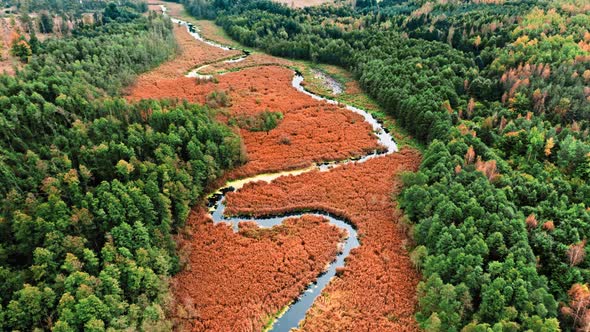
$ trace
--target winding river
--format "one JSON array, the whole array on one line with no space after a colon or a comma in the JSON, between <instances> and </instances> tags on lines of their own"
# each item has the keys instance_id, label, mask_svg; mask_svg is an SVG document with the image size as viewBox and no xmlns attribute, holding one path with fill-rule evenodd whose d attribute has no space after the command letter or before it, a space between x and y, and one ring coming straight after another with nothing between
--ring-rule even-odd
<instances>
[{"instance_id":1,"label":"winding river","mask_svg":"<svg viewBox=\"0 0 590 332\"><path fill-rule=\"evenodd\" d=\"M270 182L281 176L301 174L315 170L326 171L347 163L361 163L373 158L397 152L397 146L393 138L372 115L361 109L322 97L306 90L302 85L304 78L299 72L295 71L291 86L316 100L342 106L349 110L362 116L366 122L370 124L380 144L387 149L373 152L355 160L339 161L317 164L305 169L258 175L253 177L228 182L209 197L209 207L210 215L215 223L230 223L234 231L238 232L238 222L243 221L253 221L260 227L272 227L280 224L287 218L300 217L304 215L318 215L328 220L330 224L345 230L348 236L339 245L340 250L336 257L317 278L316 280L307 286L303 293L285 308L267 331L288 331L298 326L315 300L336 273L337 268L344 266L346 258L352 249L358 247L360 243L355 228L349 221L322 211L317 211L305 213L297 213L265 218L255 218L225 215L225 196L227 192L238 190L248 183L258 181ZM174 23L185 26L190 34L196 39L209 45L226 50L234 49L203 38L199 33L197 27L190 23L174 18L170 18ZM204 65L190 71L186 76L205 79L211 79L213 75L202 75L198 72L209 65ZM249 56L249 52L242 50L242 54L233 58L219 61L228 63L243 61ZM162 12L166 14L166 7L162 5Z\"/></svg>"}]
</instances>

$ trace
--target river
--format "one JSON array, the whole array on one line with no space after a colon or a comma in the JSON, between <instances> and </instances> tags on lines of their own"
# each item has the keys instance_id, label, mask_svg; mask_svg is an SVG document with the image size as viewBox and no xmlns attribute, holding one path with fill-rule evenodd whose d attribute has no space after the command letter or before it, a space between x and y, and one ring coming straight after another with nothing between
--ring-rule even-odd
<instances>
[{"instance_id":1,"label":"river","mask_svg":"<svg viewBox=\"0 0 590 332\"><path fill-rule=\"evenodd\" d=\"M265 218L256 218L236 216L225 216L225 192L239 190L244 185L251 182L260 181L270 182L281 176L288 175L296 175L316 170L325 171L349 163L361 163L370 159L396 152L398 148L393 138L371 114L359 108L322 97L307 90L302 85L304 78L299 72L294 71L292 86L299 91L317 100L342 106L349 110L362 116L366 122L370 124L380 144L385 147L385 151L375 151L356 160L338 161L313 165L305 169L258 175L248 178L228 182L209 197L210 216L215 223L230 223L234 231L238 232L238 222L243 221L253 221L260 227L272 227L280 224L287 218L300 217L304 215L319 215L326 219L333 225L346 231L348 236L340 246L340 250L334 261L330 262L326 269L309 285L300 296L291 303L281 313L268 330L275 332L286 332L298 327L300 322L304 319L307 311L328 283L336 274L337 268L344 266L346 258L352 249L360 245L357 233L353 225L349 221L322 211L317 211L310 213L297 213ZM226 50L236 49L207 40L200 35L197 27L187 22L175 18L171 18L174 23L186 26L189 33L196 39L209 45ZM209 65L204 65L190 71L186 76L207 79L211 79L213 75L202 75L198 72ZM249 52L242 50L242 54L230 59L220 60L220 62L236 62L243 61L249 56ZM166 15L166 7L161 5L162 10Z\"/></svg>"}]
</instances>

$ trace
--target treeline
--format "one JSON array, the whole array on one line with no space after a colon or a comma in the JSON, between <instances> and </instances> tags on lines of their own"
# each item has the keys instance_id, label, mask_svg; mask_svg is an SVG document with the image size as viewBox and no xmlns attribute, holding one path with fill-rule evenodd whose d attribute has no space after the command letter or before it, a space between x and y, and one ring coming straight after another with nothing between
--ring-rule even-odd
<instances>
[{"instance_id":1,"label":"treeline","mask_svg":"<svg viewBox=\"0 0 590 332\"><path fill-rule=\"evenodd\" d=\"M456 119L455 132L443 155L430 146L418 175L419 181L408 188L401 202L416 222L416 241L422 245L413 252L428 281L421 287L422 309L418 316L424 327L441 326L445 329L455 326L475 327L475 321L488 324L488 328L504 327L509 322L516 322L512 329L542 330L534 316L559 318L561 330L587 329L588 303L579 302L575 290L590 282L585 244L589 234L588 166L587 162L588 90L584 74L590 67L584 38L588 32L587 15L564 10L573 1L557 1L545 8L545 3L526 11L512 10L511 15L520 21L499 35L509 37L504 46L482 42L474 53L476 62L482 67L480 77L468 82L468 105L452 111ZM436 287L430 286L433 277L440 287L469 285L473 297L473 289L464 269L476 274L478 264L468 261L462 264L454 261L456 253L472 255L472 250L465 250L461 237L469 233L465 230L455 231L469 221L471 216L488 249L477 255L483 258L483 273L478 280L481 290L475 300L458 306L436 305ZM512 266L510 272L500 273L490 285L487 280L499 263L504 263L516 250L523 250L522 266ZM487 178L495 190L485 190L479 198L472 181L462 180L474 171ZM461 205L475 200L485 213L478 217L469 214L473 209ZM449 316L458 309L469 314L459 323L449 324ZM490 201L499 202L494 193L498 188L503 202L491 210L486 206ZM497 5L484 5L478 16L498 10ZM515 290L523 281L531 283L527 292ZM439 209L449 209L460 214L445 217ZM509 208L510 213L503 216L496 211L498 207ZM451 245L440 243L447 234L452 235ZM491 82L492 90L481 86L480 81ZM424 197L430 204L417 203L417 197ZM497 215L492 227L485 221ZM496 227L504 224L511 225L498 232ZM452 261L454 273L444 266ZM446 168L446 177L436 174ZM509 239L515 236L519 239L517 245ZM549 330L556 330L558 326L544 326ZM438 241L427 234L438 234ZM544 323L555 325L551 319ZM496 283L496 289L487 288Z\"/></svg>"},{"instance_id":2,"label":"treeline","mask_svg":"<svg viewBox=\"0 0 590 332\"><path fill-rule=\"evenodd\" d=\"M48 11L57 14L63 14L67 13L72 14L80 14L86 12L102 11L111 1L105 0L21 0L2 0L0 3L6 7L15 6L19 12L27 13L31 12ZM130 7L139 12L147 12L147 3L140 0L124 0L117 2L117 5Z\"/></svg>"},{"instance_id":3,"label":"treeline","mask_svg":"<svg viewBox=\"0 0 590 332\"><path fill-rule=\"evenodd\" d=\"M169 300L167 278L180 269L172 235L184 225L191 207L203 194L204 188L224 170L240 162L240 140L230 129L216 122L204 107L173 101L146 101L130 104L116 95L134 76L169 58L175 51L171 22L152 13L149 17L117 15L103 25L87 26L74 32L72 37L43 42L38 52L15 77L0 75L0 281L0 330L102 331L107 330L164 330L172 328L165 309ZM108 17L116 8L110 7L101 14Z\"/></svg>"},{"instance_id":4,"label":"treeline","mask_svg":"<svg viewBox=\"0 0 590 332\"><path fill-rule=\"evenodd\" d=\"M345 66L351 69L358 77L362 86L396 116L402 125L406 125L410 132L420 138L428 141L437 137L445 138L451 125L451 116L443 108L443 103L456 108L462 102L458 95L464 94L464 77L473 77L475 65L472 60L450 47L440 43L406 38L394 31L385 31L370 27L360 30L343 31L339 26L326 24L335 14L347 14L345 9L311 8L301 11L292 10L273 3L256 2L248 5L243 13L220 16L216 20L231 36L246 45L263 49L274 55L306 59ZM485 85L491 90L493 86L485 80L480 80ZM314 18L310 22L307 17Z\"/></svg>"},{"instance_id":5,"label":"treeline","mask_svg":"<svg viewBox=\"0 0 590 332\"><path fill-rule=\"evenodd\" d=\"M11 20L10 24L16 27L14 32L13 41L25 36L26 35L38 43L36 33L51 34L61 36L70 34L74 30L82 29L86 25L92 26L98 24L106 24L115 17L121 20L129 21L130 19L135 18L141 13L147 12L147 2L131 0L119 1L117 6L111 2L102 0L98 1L71 1L53 1L15 2L17 9L7 13ZM13 5L9 0L6 6ZM18 19L19 23L14 20Z\"/></svg>"},{"instance_id":6,"label":"treeline","mask_svg":"<svg viewBox=\"0 0 590 332\"><path fill-rule=\"evenodd\" d=\"M416 246L411 256L425 278L419 289L420 307L416 317L424 329L436 331L541 330L550 331L588 328L590 312L588 297L589 264L585 259L590 217L589 110L590 84L590 18L584 1L564 0L549 2L525 1L411 1L357 2L358 10L324 7L295 10L266 1L202 2L186 0L195 15L204 7L217 8L216 22L231 36L246 45L263 49L272 54L346 66L357 76L362 86L413 135L427 145L420 173L403 177L407 186L400 198L401 204L413 222Z\"/></svg>"}]
</instances>

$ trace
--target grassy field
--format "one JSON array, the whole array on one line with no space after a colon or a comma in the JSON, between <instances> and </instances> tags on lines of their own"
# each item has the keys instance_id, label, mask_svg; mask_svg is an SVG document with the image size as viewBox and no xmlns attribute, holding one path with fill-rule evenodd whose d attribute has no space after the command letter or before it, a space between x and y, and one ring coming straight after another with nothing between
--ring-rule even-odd
<instances>
[{"instance_id":1,"label":"grassy field","mask_svg":"<svg viewBox=\"0 0 590 332\"><path fill-rule=\"evenodd\" d=\"M343 68L331 65L318 64L307 61L294 61L297 65L297 67L304 76L306 89L316 94L347 104L366 110L370 113L377 119L383 122L383 126L392 133L399 147L409 146L417 149L423 151L424 147L410 136L404 129L397 125L396 121L385 112L375 100L362 91L358 83L350 72ZM336 80L343 88L343 92L335 95L313 71L320 71Z\"/></svg>"},{"instance_id":2,"label":"grassy field","mask_svg":"<svg viewBox=\"0 0 590 332\"><path fill-rule=\"evenodd\" d=\"M337 66L314 63L310 61L294 60L290 60L293 68L298 70L305 76L305 86L309 91L322 96L369 111L374 117L380 120L384 123L384 127L392 133L399 147L409 146L422 151L424 147L415 140L389 116L386 113L372 98L362 91L358 83L350 72L343 68ZM265 53L248 48L231 39L222 28L216 25L213 21L207 20L197 20L191 17L183 10L181 15L182 19L197 25L205 38L220 43L242 49L246 49L254 54L259 53ZM329 87L325 85L322 80L318 78L314 71L320 71L333 78L343 87L343 92L339 94L333 94Z\"/></svg>"}]
</instances>

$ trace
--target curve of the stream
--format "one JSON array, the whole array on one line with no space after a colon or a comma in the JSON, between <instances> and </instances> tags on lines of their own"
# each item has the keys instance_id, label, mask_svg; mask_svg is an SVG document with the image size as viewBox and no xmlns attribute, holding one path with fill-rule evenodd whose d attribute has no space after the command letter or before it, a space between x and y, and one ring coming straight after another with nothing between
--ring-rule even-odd
<instances>
[{"instance_id":1,"label":"curve of the stream","mask_svg":"<svg viewBox=\"0 0 590 332\"><path fill-rule=\"evenodd\" d=\"M361 163L373 158L397 152L397 146L393 138L371 114L359 108L322 97L306 90L302 85L304 78L299 72L294 71L292 86L299 91L319 101L340 105L353 112L363 116L364 120L371 125L379 142L386 150L375 151L355 160L329 162L314 165L305 169L260 175L227 183L209 197L209 209L211 217L215 223L230 223L234 231L238 232L238 225L240 221L253 221L260 227L272 227L280 224L287 218L297 218L306 215L317 215L327 219L329 223L346 231L348 235L343 243L339 244L339 252L336 257L318 277L304 291L300 296L284 309L267 331L289 331L293 328L296 328L305 317L307 311L312 305L314 301L321 293L323 289L336 274L337 268L344 266L346 258L352 249L358 247L360 243L354 226L347 220L330 214L324 211L317 211L291 214L264 218L255 218L243 216L225 216L225 196L227 192L238 190L244 185L251 182L260 181L270 182L278 177L286 175L296 175L315 170L326 171L347 163ZM171 18L174 23L185 26L190 34L196 39L209 45L226 50L235 49L205 39L200 35L196 26L182 20ZM209 65L204 65L190 71L186 76L206 79L210 79L213 75L202 75L198 72ZM248 51L242 50L242 54L229 59L222 60L218 62L237 62L245 60L249 55ZM166 14L166 6L161 6L163 13Z\"/></svg>"}]
</instances>

